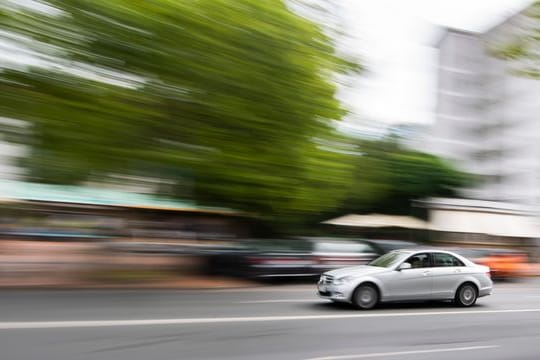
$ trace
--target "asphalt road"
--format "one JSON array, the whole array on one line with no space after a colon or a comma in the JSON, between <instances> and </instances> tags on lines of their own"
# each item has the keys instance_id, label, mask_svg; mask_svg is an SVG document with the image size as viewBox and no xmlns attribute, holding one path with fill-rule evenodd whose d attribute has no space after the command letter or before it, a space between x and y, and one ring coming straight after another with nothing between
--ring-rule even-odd
<instances>
[{"instance_id":1,"label":"asphalt road","mask_svg":"<svg viewBox=\"0 0 540 360\"><path fill-rule=\"evenodd\" d=\"M494 295L480 299L474 308L462 309L446 303L388 304L372 311L359 311L347 306L337 306L316 297L314 286L294 284L235 290L175 291L130 290L126 291L95 290L49 291L0 291L0 360L87 360L91 359L138 360L219 359L392 359L400 360L457 359L540 359L540 279L510 283L496 284Z\"/></svg>"}]
</instances>

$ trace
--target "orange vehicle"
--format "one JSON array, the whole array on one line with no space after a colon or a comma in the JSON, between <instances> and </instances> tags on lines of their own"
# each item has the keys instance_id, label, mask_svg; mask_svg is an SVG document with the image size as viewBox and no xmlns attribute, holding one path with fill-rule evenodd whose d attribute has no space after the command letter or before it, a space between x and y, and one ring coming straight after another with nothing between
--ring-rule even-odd
<instances>
[{"instance_id":1,"label":"orange vehicle","mask_svg":"<svg viewBox=\"0 0 540 360\"><path fill-rule=\"evenodd\" d=\"M528 257L526 253L515 250L505 249L460 249L459 253L478 264L490 267L491 274L494 279L513 278L524 276L530 272L530 265L528 261Z\"/></svg>"}]
</instances>

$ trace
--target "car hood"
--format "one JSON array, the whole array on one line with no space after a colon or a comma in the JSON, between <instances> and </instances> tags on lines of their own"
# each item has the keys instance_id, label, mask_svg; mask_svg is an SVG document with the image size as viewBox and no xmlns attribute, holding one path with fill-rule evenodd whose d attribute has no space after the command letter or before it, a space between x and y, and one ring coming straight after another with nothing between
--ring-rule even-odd
<instances>
[{"instance_id":1,"label":"car hood","mask_svg":"<svg viewBox=\"0 0 540 360\"><path fill-rule=\"evenodd\" d=\"M361 266L356 266L337 269L324 273L338 278L345 276L357 276L370 275L385 272L389 270L388 268L380 267L365 265L359 265Z\"/></svg>"}]
</instances>

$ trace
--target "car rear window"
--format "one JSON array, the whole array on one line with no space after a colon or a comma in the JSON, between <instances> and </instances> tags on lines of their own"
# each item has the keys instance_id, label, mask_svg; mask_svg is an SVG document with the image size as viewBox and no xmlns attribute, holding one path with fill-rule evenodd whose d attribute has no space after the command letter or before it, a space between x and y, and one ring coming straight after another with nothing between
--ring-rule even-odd
<instances>
[{"instance_id":1,"label":"car rear window","mask_svg":"<svg viewBox=\"0 0 540 360\"><path fill-rule=\"evenodd\" d=\"M464 266L463 262L461 261L457 258L449 254L445 253L433 253L433 261L434 267L447 267Z\"/></svg>"}]
</instances>

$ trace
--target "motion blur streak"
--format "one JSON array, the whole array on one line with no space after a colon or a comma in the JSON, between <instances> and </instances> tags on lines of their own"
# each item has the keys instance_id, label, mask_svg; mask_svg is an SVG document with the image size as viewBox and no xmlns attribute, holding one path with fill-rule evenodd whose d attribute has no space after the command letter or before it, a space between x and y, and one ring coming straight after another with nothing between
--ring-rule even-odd
<instances>
[{"instance_id":1,"label":"motion blur streak","mask_svg":"<svg viewBox=\"0 0 540 360\"><path fill-rule=\"evenodd\" d=\"M306 359L307 360L334 360L357 359L365 358L384 357L405 355L424 354L445 352L464 351L480 350L485 349L496 348L500 346L494 345L489 346L477 346L454 348L433 349L425 350L418 350L412 351L392 352L380 353L362 354L352 355L336 356L322 357Z\"/></svg>"}]
</instances>

